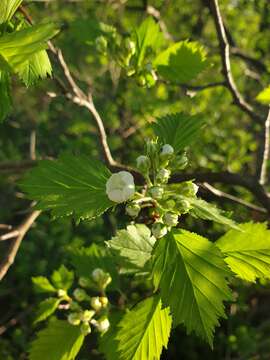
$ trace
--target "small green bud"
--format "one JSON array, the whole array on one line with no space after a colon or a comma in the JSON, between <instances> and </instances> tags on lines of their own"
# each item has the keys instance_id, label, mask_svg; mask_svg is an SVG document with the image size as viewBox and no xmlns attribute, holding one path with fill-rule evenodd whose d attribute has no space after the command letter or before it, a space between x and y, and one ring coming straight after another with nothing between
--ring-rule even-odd
<instances>
[{"instance_id":1,"label":"small green bud","mask_svg":"<svg viewBox=\"0 0 270 360\"><path fill-rule=\"evenodd\" d=\"M109 302L107 297L105 296L101 297L99 299L101 303L103 308L106 308L108 306L108 302Z\"/></svg>"},{"instance_id":2,"label":"small green bud","mask_svg":"<svg viewBox=\"0 0 270 360\"><path fill-rule=\"evenodd\" d=\"M168 226L173 227L171 226L176 226L178 222L178 215L170 212L169 212L165 214L163 218L165 224Z\"/></svg>"},{"instance_id":3,"label":"small green bud","mask_svg":"<svg viewBox=\"0 0 270 360\"><path fill-rule=\"evenodd\" d=\"M189 201L185 200L179 200L181 201L177 202L177 210L181 213L185 214L185 213L189 212L189 211L192 207Z\"/></svg>"},{"instance_id":4,"label":"small green bud","mask_svg":"<svg viewBox=\"0 0 270 360\"><path fill-rule=\"evenodd\" d=\"M157 80L157 78L154 72L152 71L150 72L148 72L145 74L146 86L149 88L155 85L155 84Z\"/></svg>"},{"instance_id":5,"label":"small green bud","mask_svg":"<svg viewBox=\"0 0 270 360\"><path fill-rule=\"evenodd\" d=\"M73 294L76 300L80 302L88 299L88 296L86 292L85 291L85 290L78 288L74 290Z\"/></svg>"},{"instance_id":6,"label":"small green bud","mask_svg":"<svg viewBox=\"0 0 270 360\"><path fill-rule=\"evenodd\" d=\"M168 170L164 168L162 168L162 170L161 168L157 174L156 180L160 183L167 183L169 179L171 173L170 170Z\"/></svg>"},{"instance_id":7,"label":"small green bud","mask_svg":"<svg viewBox=\"0 0 270 360\"><path fill-rule=\"evenodd\" d=\"M109 273L105 273L102 269L97 268L92 272L92 276L93 280L97 283L100 288L104 289L111 283L112 279Z\"/></svg>"},{"instance_id":8,"label":"small green bud","mask_svg":"<svg viewBox=\"0 0 270 360\"><path fill-rule=\"evenodd\" d=\"M81 310L81 306L75 301L73 300L70 305L70 310L75 311L79 311Z\"/></svg>"},{"instance_id":9,"label":"small green bud","mask_svg":"<svg viewBox=\"0 0 270 360\"><path fill-rule=\"evenodd\" d=\"M91 310L85 310L82 315L81 318L82 321L86 322L90 321L95 314L95 311Z\"/></svg>"},{"instance_id":10,"label":"small green bud","mask_svg":"<svg viewBox=\"0 0 270 360\"><path fill-rule=\"evenodd\" d=\"M59 289L57 293L58 297L62 298L60 297L66 297L67 295L67 294L66 290L63 289Z\"/></svg>"},{"instance_id":11,"label":"small green bud","mask_svg":"<svg viewBox=\"0 0 270 360\"><path fill-rule=\"evenodd\" d=\"M180 184L179 185L179 190L182 195L192 197L196 196L197 193L199 188L197 185L190 181L188 182L184 182Z\"/></svg>"},{"instance_id":12,"label":"small green bud","mask_svg":"<svg viewBox=\"0 0 270 360\"><path fill-rule=\"evenodd\" d=\"M164 189L162 187L158 186L153 186L155 187L150 188L149 193L150 191L151 196L155 199L161 199L164 193Z\"/></svg>"},{"instance_id":13,"label":"small green bud","mask_svg":"<svg viewBox=\"0 0 270 360\"><path fill-rule=\"evenodd\" d=\"M103 270L99 268L96 268L92 273L92 277L94 281L98 283L99 282L101 281L101 278L102 280L105 274Z\"/></svg>"},{"instance_id":14,"label":"small green bud","mask_svg":"<svg viewBox=\"0 0 270 360\"><path fill-rule=\"evenodd\" d=\"M90 332L91 334L91 328L88 322L83 322L80 327L80 329L81 333L85 336L89 334Z\"/></svg>"},{"instance_id":15,"label":"small green bud","mask_svg":"<svg viewBox=\"0 0 270 360\"><path fill-rule=\"evenodd\" d=\"M87 288L91 287L91 280L88 278L84 277L80 277L78 283L79 281L79 285L82 287Z\"/></svg>"},{"instance_id":16,"label":"small green bud","mask_svg":"<svg viewBox=\"0 0 270 360\"><path fill-rule=\"evenodd\" d=\"M177 155L173 161L171 163L171 167L175 170L182 170L186 167L188 163L188 159L185 153L181 155Z\"/></svg>"},{"instance_id":17,"label":"small green bud","mask_svg":"<svg viewBox=\"0 0 270 360\"><path fill-rule=\"evenodd\" d=\"M97 51L99 51L101 53L106 53L108 45L107 39L103 36L100 36L96 38L95 42Z\"/></svg>"},{"instance_id":18,"label":"small green bud","mask_svg":"<svg viewBox=\"0 0 270 360\"><path fill-rule=\"evenodd\" d=\"M160 157L162 161L165 161L171 159L174 153L174 151L173 147L169 144L165 144L165 146L164 144L161 150Z\"/></svg>"},{"instance_id":19,"label":"small green bud","mask_svg":"<svg viewBox=\"0 0 270 360\"><path fill-rule=\"evenodd\" d=\"M139 205L135 203L131 203L126 206L126 213L130 216L135 218L136 217L137 217L141 209Z\"/></svg>"},{"instance_id":20,"label":"small green bud","mask_svg":"<svg viewBox=\"0 0 270 360\"><path fill-rule=\"evenodd\" d=\"M136 50L136 46L135 42L130 39L131 38L126 38L124 41L124 46L127 51L130 56L131 54L131 56L135 54Z\"/></svg>"},{"instance_id":21,"label":"small green bud","mask_svg":"<svg viewBox=\"0 0 270 360\"><path fill-rule=\"evenodd\" d=\"M140 86L144 87L146 84L146 79L144 75L142 74L138 76L137 75L136 82L137 80L137 85Z\"/></svg>"},{"instance_id":22,"label":"small green bud","mask_svg":"<svg viewBox=\"0 0 270 360\"><path fill-rule=\"evenodd\" d=\"M138 170L142 172L143 173L149 172L148 171L149 169L151 164L150 161L149 157L143 155L139 156L136 160L136 163Z\"/></svg>"},{"instance_id":23,"label":"small green bud","mask_svg":"<svg viewBox=\"0 0 270 360\"><path fill-rule=\"evenodd\" d=\"M128 77L130 77L135 74L136 70L132 67L130 66L127 70L126 68L126 73Z\"/></svg>"},{"instance_id":24,"label":"small green bud","mask_svg":"<svg viewBox=\"0 0 270 360\"><path fill-rule=\"evenodd\" d=\"M157 222L158 223L154 223L151 230L152 230L152 232L153 236L157 238L157 239L163 237L167 234L167 227L161 223Z\"/></svg>"},{"instance_id":25,"label":"small green bud","mask_svg":"<svg viewBox=\"0 0 270 360\"><path fill-rule=\"evenodd\" d=\"M109 328L110 327L110 323L108 319L106 318L104 318L97 321L96 326L99 332L105 333Z\"/></svg>"},{"instance_id":26,"label":"small green bud","mask_svg":"<svg viewBox=\"0 0 270 360\"><path fill-rule=\"evenodd\" d=\"M100 297L92 297L90 303L93 309L97 311L98 311L102 308L102 304L99 298Z\"/></svg>"},{"instance_id":27,"label":"small green bud","mask_svg":"<svg viewBox=\"0 0 270 360\"><path fill-rule=\"evenodd\" d=\"M79 325L81 321L81 317L80 313L77 313L73 312L75 313L70 313L68 316L68 321L70 324L75 326Z\"/></svg>"}]
</instances>

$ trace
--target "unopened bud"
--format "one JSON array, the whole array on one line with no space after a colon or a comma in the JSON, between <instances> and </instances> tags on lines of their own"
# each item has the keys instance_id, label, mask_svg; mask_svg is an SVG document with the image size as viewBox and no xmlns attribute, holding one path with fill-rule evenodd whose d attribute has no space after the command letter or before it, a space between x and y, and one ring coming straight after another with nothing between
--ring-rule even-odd
<instances>
[{"instance_id":1,"label":"unopened bud","mask_svg":"<svg viewBox=\"0 0 270 360\"><path fill-rule=\"evenodd\" d=\"M57 295L58 293L58 297L65 297L67 294L66 290L60 289L59 288Z\"/></svg>"},{"instance_id":2,"label":"unopened bud","mask_svg":"<svg viewBox=\"0 0 270 360\"><path fill-rule=\"evenodd\" d=\"M108 304L108 298L104 296L102 297L99 298L99 299L101 303L103 308L106 308Z\"/></svg>"},{"instance_id":3,"label":"unopened bud","mask_svg":"<svg viewBox=\"0 0 270 360\"><path fill-rule=\"evenodd\" d=\"M172 155L173 157L174 151L173 147L169 144L164 144L166 145L163 145L160 155L161 159L163 160L167 160L171 159Z\"/></svg>"},{"instance_id":4,"label":"unopened bud","mask_svg":"<svg viewBox=\"0 0 270 360\"><path fill-rule=\"evenodd\" d=\"M149 191L151 195L154 199L161 199L164 193L164 189L163 188L158 186L153 186L155 187L152 187Z\"/></svg>"},{"instance_id":5,"label":"unopened bud","mask_svg":"<svg viewBox=\"0 0 270 360\"><path fill-rule=\"evenodd\" d=\"M98 283L102 278L103 280L104 274L105 274L103 270L99 268L96 268L92 273L92 277L94 281Z\"/></svg>"},{"instance_id":6,"label":"unopened bud","mask_svg":"<svg viewBox=\"0 0 270 360\"><path fill-rule=\"evenodd\" d=\"M107 41L107 40L104 36L100 36L98 37L97 37L95 41L96 45L96 49L101 53L106 53L108 44Z\"/></svg>"},{"instance_id":7,"label":"unopened bud","mask_svg":"<svg viewBox=\"0 0 270 360\"><path fill-rule=\"evenodd\" d=\"M81 320L82 318L82 321L86 322L90 321L95 314L95 311L91 310L85 310L82 315Z\"/></svg>"},{"instance_id":8,"label":"unopened bud","mask_svg":"<svg viewBox=\"0 0 270 360\"><path fill-rule=\"evenodd\" d=\"M141 209L139 205L135 203L131 203L126 206L126 213L130 216L135 218L136 217L137 217Z\"/></svg>"},{"instance_id":9,"label":"unopened bud","mask_svg":"<svg viewBox=\"0 0 270 360\"><path fill-rule=\"evenodd\" d=\"M167 226L176 226L178 222L178 215L170 212L169 212L165 214L163 218L164 222Z\"/></svg>"},{"instance_id":10,"label":"unopened bud","mask_svg":"<svg viewBox=\"0 0 270 360\"><path fill-rule=\"evenodd\" d=\"M163 183L167 183L170 176L171 171L164 168L162 168L162 170L161 168L157 174L157 177L156 178L158 182Z\"/></svg>"},{"instance_id":11,"label":"unopened bud","mask_svg":"<svg viewBox=\"0 0 270 360\"><path fill-rule=\"evenodd\" d=\"M150 161L149 157L142 155L140 156L136 159L136 163L138 170L139 170L143 173L145 173L149 170L150 166Z\"/></svg>"},{"instance_id":12,"label":"unopened bud","mask_svg":"<svg viewBox=\"0 0 270 360\"><path fill-rule=\"evenodd\" d=\"M78 288L74 290L73 294L76 300L80 302L86 300L88 297L87 292L86 294L85 290Z\"/></svg>"},{"instance_id":13,"label":"unopened bud","mask_svg":"<svg viewBox=\"0 0 270 360\"><path fill-rule=\"evenodd\" d=\"M79 281L79 285L82 287L87 288L91 287L91 280L88 278L84 277L80 277L78 283Z\"/></svg>"},{"instance_id":14,"label":"unopened bud","mask_svg":"<svg viewBox=\"0 0 270 360\"><path fill-rule=\"evenodd\" d=\"M182 170L186 167L188 163L188 159L185 153L181 155L177 155L173 161L172 160L171 167L175 170Z\"/></svg>"},{"instance_id":15,"label":"unopened bud","mask_svg":"<svg viewBox=\"0 0 270 360\"><path fill-rule=\"evenodd\" d=\"M189 201L185 200L179 200L181 201L177 202L177 210L181 213L185 214L185 213L189 212L189 211L192 207Z\"/></svg>"},{"instance_id":16,"label":"unopened bud","mask_svg":"<svg viewBox=\"0 0 270 360\"><path fill-rule=\"evenodd\" d=\"M151 228L153 236L157 238L157 239L162 237L166 235L167 233L167 227L161 223L155 223L154 225L153 223L152 230Z\"/></svg>"},{"instance_id":17,"label":"unopened bud","mask_svg":"<svg viewBox=\"0 0 270 360\"><path fill-rule=\"evenodd\" d=\"M105 273L102 269L97 268L92 272L92 276L93 280L97 283L100 288L104 289L111 283L112 279L109 273Z\"/></svg>"},{"instance_id":18,"label":"unopened bud","mask_svg":"<svg viewBox=\"0 0 270 360\"><path fill-rule=\"evenodd\" d=\"M109 329L110 325L109 319L105 318L100 320L96 323L96 326L98 330L98 331L103 333L107 331Z\"/></svg>"},{"instance_id":19,"label":"unopened bud","mask_svg":"<svg viewBox=\"0 0 270 360\"><path fill-rule=\"evenodd\" d=\"M126 49L131 56L135 54L136 49L136 45L134 41L133 42L130 38L126 38L124 41L124 45Z\"/></svg>"},{"instance_id":20,"label":"unopened bud","mask_svg":"<svg viewBox=\"0 0 270 360\"><path fill-rule=\"evenodd\" d=\"M70 313L68 316L68 321L71 325L75 325L75 326L79 325L81 321L81 317L79 313Z\"/></svg>"},{"instance_id":21,"label":"unopened bud","mask_svg":"<svg viewBox=\"0 0 270 360\"><path fill-rule=\"evenodd\" d=\"M89 334L90 332L91 334L91 328L88 322L83 322L80 327L80 329L81 333L85 336Z\"/></svg>"},{"instance_id":22,"label":"unopened bud","mask_svg":"<svg viewBox=\"0 0 270 360\"><path fill-rule=\"evenodd\" d=\"M102 308L102 304L99 298L100 297L92 297L90 303L93 309L97 311L98 311Z\"/></svg>"}]
</instances>

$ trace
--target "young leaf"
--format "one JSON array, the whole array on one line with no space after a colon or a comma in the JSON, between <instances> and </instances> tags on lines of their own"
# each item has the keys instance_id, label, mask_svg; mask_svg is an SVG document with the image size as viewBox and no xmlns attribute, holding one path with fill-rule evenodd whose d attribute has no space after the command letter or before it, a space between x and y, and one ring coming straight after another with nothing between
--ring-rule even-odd
<instances>
[{"instance_id":1,"label":"young leaf","mask_svg":"<svg viewBox=\"0 0 270 360\"><path fill-rule=\"evenodd\" d=\"M238 225L242 231L230 230L215 243L225 255L225 260L233 272L240 278L247 281L255 282L257 278L265 278L270 279L270 231L265 223L247 223Z\"/></svg>"},{"instance_id":2,"label":"young leaf","mask_svg":"<svg viewBox=\"0 0 270 360\"><path fill-rule=\"evenodd\" d=\"M194 208L191 210L191 214L195 215L197 217L201 218L205 220L210 220L232 228L238 230L240 230L239 226L231 219L223 215L224 211L220 210L216 206L198 198L186 198Z\"/></svg>"},{"instance_id":3,"label":"young leaf","mask_svg":"<svg viewBox=\"0 0 270 360\"><path fill-rule=\"evenodd\" d=\"M142 224L128 225L127 229L118 231L115 237L111 240L106 243L107 245L118 258L119 264L124 268L126 272L132 272L141 271L145 270L146 263L150 260L152 251L156 240L152 235L151 237L151 232L148 227Z\"/></svg>"},{"instance_id":4,"label":"young leaf","mask_svg":"<svg viewBox=\"0 0 270 360\"><path fill-rule=\"evenodd\" d=\"M139 303L131 311L127 312L117 326L116 333L110 334L113 338L115 346L112 346L111 338L107 339L107 346L103 342L103 347L105 347L106 357L107 360L112 360L116 359L121 360L143 360L141 359L154 360L159 359L162 351L162 348L167 346L171 328L171 317L169 313L169 308L162 309L161 299L157 296L153 296ZM110 347L110 351L106 351L106 347L108 350L108 344Z\"/></svg>"},{"instance_id":5,"label":"young leaf","mask_svg":"<svg viewBox=\"0 0 270 360\"><path fill-rule=\"evenodd\" d=\"M30 349L30 353L29 360L74 360L80 349L82 345L84 340L84 336L81 332L79 326L70 325L67 321L57 320L50 322L47 328L39 332L37 339L32 342Z\"/></svg>"},{"instance_id":6,"label":"young leaf","mask_svg":"<svg viewBox=\"0 0 270 360\"><path fill-rule=\"evenodd\" d=\"M209 343L212 348L213 345L213 332L215 327L219 324L218 317L225 317L223 301L231 299L231 293L227 284L226 278L230 273L219 249L212 243L205 238L185 230L175 230L159 241L154 251L153 258L153 280L156 289L160 289L161 297L163 304L170 307L175 325L183 323L186 326L188 334L193 331Z\"/></svg>"},{"instance_id":7,"label":"young leaf","mask_svg":"<svg viewBox=\"0 0 270 360\"><path fill-rule=\"evenodd\" d=\"M47 293L45 292L51 293L55 293L57 290L49 281L46 277L42 276L38 276L36 277L32 277L32 281L34 285L36 291L40 292L41 293Z\"/></svg>"},{"instance_id":8,"label":"young leaf","mask_svg":"<svg viewBox=\"0 0 270 360\"><path fill-rule=\"evenodd\" d=\"M37 323L46 319L55 312L60 302L60 299L56 298L47 298L46 300L42 301L39 305L39 306L34 323Z\"/></svg>"},{"instance_id":9,"label":"young leaf","mask_svg":"<svg viewBox=\"0 0 270 360\"><path fill-rule=\"evenodd\" d=\"M193 79L202 71L209 65L206 59L206 54L202 46L195 42L182 41L174 44L164 51L159 54L156 58L154 62L154 66L156 66L158 73L164 78L172 82L185 83Z\"/></svg>"},{"instance_id":10,"label":"young leaf","mask_svg":"<svg viewBox=\"0 0 270 360\"><path fill-rule=\"evenodd\" d=\"M160 47L163 41L163 35L160 30L158 23L155 22L152 17L148 17L140 26L135 32L136 46L136 50L137 66L139 67L142 65L147 49L150 48L155 51Z\"/></svg>"},{"instance_id":11,"label":"young leaf","mask_svg":"<svg viewBox=\"0 0 270 360\"><path fill-rule=\"evenodd\" d=\"M91 277L91 273L97 268L99 268L106 272L110 273L112 278L112 282L109 286L109 288L117 288L119 284L118 283L118 275L116 267L111 255L106 248L97 245L93 243L90 247L84 247L71 249L69 252L71 257L71 262L73 266L74 266L76 270L76 274L80 276L87 277Z\"/></svg>"},{"instance_id":12,"label":"young leaf","mask_svg":"<svg viewBox=\"0 0 270 360\"><path fill-rule=\"evenodd\" d=\"M263 104L268 105L270 105L270 86L269 86L264 89L257 95L256 100Z\"/></svg>"},{"instance_id":13,"label":"young leaf","mask_svg":"<svg viewBox=\"0 0 270 360\"><path fill-rule=\"evenodd\" d=\"M52 70L50 61L46 51L44 50L43 50L36 53L28 60L22 64L18 67L18 74L21 79L27 87L31 85L35 84L38 79L43 79L52 74Z\"/></svg>"},{"instance_id":14,"label":"young leaf","mask_svg":"<svg viewBox=\"0 0 270 360\"><path fill-rule=\"evenodd\" d=\"M22 2L22 0L1 0L0 5L0 24L4 23L10 20Z\"/></svg>"},{"instance_id":15,"label":"young leaf","mask_svg":"<svg viewBox=\"0 0 270 360\"><path fill-rule=\"evenodd\" d=\"M28 194L30 198L39 202L37 208L43 210L47 210L51 209L53 216L66 216L74 214L77 219L92 219L100 215L115 204L108 197L106 193L106 183L111 174L109 170L101 163L97 161L92 161L86 157L64 154L57 161L44 160L39 162L39 165L28 174L21 184L22 189Z\"/></svg>"},{"instance_id":16,"label":"young leaf","mask_svg":"<svg viewBox=\"0 0 270 360\"><path fill-rule=\"evenodd\" d=\"M62 266L57 270L54 271L51 277L52 282L56 289L60 289L67 290L72 286L74 279L74 273L73 271L69 271L64 265L60 265Z\"/></svg>"},{"instance_id":17,"label":"young leaf","mask_svg":"<svg viewBox=\"0 0 270 360\"><path fill-rule=\"evenodd\" d=\"M2 71L0 69L0 124L2 120L3 121L10 112L12 107L12 102L10 92L10 81L8 72Z\"/></svg>"},{"instance_id":18,"label":"young leaf","mask_svg":"<svg viewBox=\"0 0 270 360\"><path fill-rule=\"evenodd\" d=\"M158 118L156 122L152 124L153 130L155 134L159 138L162 143L171 145L176 153L179 152L191 144L191 142L195 140L199 133L205 121L200 117L195 115L195 116L186 115L182 113L176 113L174 114L169 114L161 118Z\"/></svg>"},{"instance_id":19,"label":"young leaf","mask_svg":"<svg viewBox=\"0 0 270 360\"><path fill-rule=\"evenodd\" d=\"M22 64L26 62L32 58L34 54L43 50L47 47L47 41L53 37L57 32L54 25L50 23L42 24L36 25L17 31L4 35L0 37L0 55L12 69L16 72L20 70Z\"/></svg>"}]
</instances>

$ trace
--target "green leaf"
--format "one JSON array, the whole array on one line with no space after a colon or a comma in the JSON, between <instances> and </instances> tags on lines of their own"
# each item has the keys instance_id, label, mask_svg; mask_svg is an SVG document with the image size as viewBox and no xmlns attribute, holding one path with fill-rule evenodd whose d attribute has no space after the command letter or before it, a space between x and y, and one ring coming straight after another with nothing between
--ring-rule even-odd
<instances>
[{"instance_id":1,"label":"green leaf","mask_svg":"<svg viewBox=\"0 0 270 360\"><path fill-rule=\"evenodd\" d=\"M4 35L0 37L0 55L12 69L16 72L21 72L21 66L28 61L33 58L33 56L43 50L47 47L47 41L53 37L57 32L54 25L50 23L42 24L36 25L17 31Z\"/></svg>"},{"instance_id":2,"label":"green leaf","mask_svg":"<svg viewBox=\"0 0 270 360\"><path fill-rule=\"evenodd\" d=\"M57 290L55 288L46 277L42 276L38 276L36 277L32 277L32 281L34 285L36 291L41 292L39 293L44 293L48 292L51 293L55 293Z\"/></svg>"},{"instance_id":3,"label":"green leaf","mask_svg":"<svg viewBox=\"0 0 270 360\"><path fill-rule=\"evenodd\" d=\"M10 20L22 2L22 0L1 0L0 5L0 24L4 23Z\"/></svg>"},{"instance_id":4,"label":"green leaf","mask_svg":"<svg viewBox=\"0 0 270 360\"><path fill-rule=\"evenodd\" d=\"M153 296L139 303L130 311L125 314L119 323L115 332L111 335L114 341L112 347L112 339L107 339L107 345L103 343L103 349L105 347L106 359L111 360L117 359L120 360L156 360L160 358L163 347L167 347L169 337L171 328L171 317L169 313L169 308L162 309L161 299L157 296Z\"/></svg>"},{"instance_id":5,"label":"green leaf","mask_svg":"<svg viewBox=\"0 0 270 360\"><path fill-rule=\"evenodd\" d=\"M219 249L212 243L205 238L185 230L176 230L171 232L165 237L159 240L153 254L153 280L156 289L160 289L161 298L164 305L170 306L173 318L175 324L185 324L188 333L193 331L209 343L212 348L213 345L213 336L214 328L219 324L218 317L225 317L223 301L231 299L231 293L227 284L226 278L230 273Z\"/></svg>"},{"instance_id":6,"label":"green leaf","mask_svg":"<svg viewBox=\"0 0 270 360\"><path fill-rule=\"evenodd\" d=\"M38 166L31 171L24 179L21 184L22 189L27 193L31 199L38 201L37 208L43 210L52 210L52 215L56 217L61 216L75 215L76 219L92 219L100 215L109 208L116 204L107 198L106 189L106 183L111 174L109 170L101 163L82 156L76 156L65 154L55 161L47 160L40 161Z\"/></svg>"},{"instance_id":7,"label":"green leaf","mask_svg":"<svg viewBox=\"0 0 270 360\"><path fill-rule=\"evenodd\" d=\"M10 112L12 108L12 101L10 93L10 80L8 72L2 71L0 69L0 124L2 120L3 121Z\"/></svg>"},{"instance_id":8,"label":"green leaf","mask_svg":"<svg viewBox=\"0 0 270 360\"><path fill-rule=\"evenodd\" d=\"M19 66L18 70L18 74L21 79L27 87L36 83L38 79L43 79L52 74L52 70L50 61L46 51L42 50L34 54L30 59Z\"/></svg>"},{"instance_id":9,"label":"green leaf","mask_svg":"<svg viewBox=\"0 0 270 360\"><path fill-rule=\"evenodd\" d=\"M158 118L156 122L152 124L153 129L155 134L159 137L160 141L164 144L170 144L174 149L176 153L182 150L189 145L195 140L199 133L205 121L200 117L196 115L194 116L186 115L182 113L176 113L174 114L169 114L163 117Z\"/></svg>"},{"instance_id":10,"label":"green leaf","mask_svg":"<svg viewBox=\"0 0 270 360\"><path fill-rule=\"evenodd\" d=\"M257 278L261 279L265 278L270 279L270 231L265 223L246 223L238 225L242 231L232 230L229 231L216 242L217 245L225 256L225 260L233 272L240 278L247 281L255 282Z\"/></svg>"},{"instance_id":11,"label":"green leaf","mask_svg":"<svg viewBox=\"0 0 270 360\"><path fill-rule=\"evenodd\" d=\"M69 271L64 265L60 265L62 266L57 270L54 271L51 277L52 282L56 289L60 289L67 290L72 286L74 279L74 273L73 271Z\"/></svg>"},{"instance_id":12,"label":"green leaf","mask_svg":"<svg viewBox=\"0 0 270 360\"><path fill-rule=\"evenodd\" d=\"M34 323L37 323L46 319L55 312L60 302L60 299L56 298L47 298L46 300L42 301L39 305L39 306Z\"/></svg>"},{"instance_id":13,"label":"green leaf","mask_svg":"<svg viewBox=\"0 0 270 360\"><path fill-rule=\"evenodd\" d=\"M158 73L164 78L172 82L182 83L186 83L193 79L202 71L209 65L206 59L206 54L202 46L195 42L182 41L174 44L164 51L159 54L154 61L154 65L157 69Z\"/></svg>"},{"instance_id":14,"label":"green leaf","mask_svg":"<svg viewBox=\"0 0 270 360\"><path fill-rule=\"evenodd\" d=\"M33 341L31 345L30 352L29 360L74 360L80 349L84 341L84 337L81 333L79 326L70 325L67 321L56 320L51 322L50 322L47 328L39 332L36 340Z\"/></svg>"},{"instance_id":15,"label":"green leaf","mask_svg":"<svg viewBox=\"0 0 270 360\"><path fill-rule=\"evenodd\" d=\"M116 256L120 266L122 266L125 272L132 272L145 271L147 262L150 260L152 251L156 240L152 235L151 237L151 232L148 227L142 224L128 225L127 229L118 231L115 237L113 237L111 241L105 242L108 246Z\"/></svg>"},{"instance_id":16,"label":"green leaf","mask_svg":"<svg viewBox=\"0 0 270 360\"><path fill-rule=\"evenodd\" d=\"M263 104L268 105L270 105L270 86L268 86L268 87L264 89L257 95L256 100Z\"/></svg>"},{"instance_id":17,"label":"green leaf","mask_svg":"<svg viewBox=\"0 0 270 360\"><path fill-rule=\"evenodd\" d=\"M141 67L145 57L146 53L149 48L155 51L162 45L163 39L163 35L160 30L158 23L155 22L152 17L148 17L147 19L143 21L139 28L135 30L136 50L136 59L137 67Z\"/></svg>"},{"instance_id":18,"label":"green leaf","mask_svg":"<svg viewBox=\"0 0 270 360\"><path fill-rule=\"evenodd\" d=\"M69 250L72 265L76 268L76 273L80 276L87 277L91 277L91 273L97 268L100 268L106 272L110 273L113 281L109 284L108 288L116 288L119 286L118 282L119 282L117 270L114 262L111 255L106 248L97 245L93 243L90 247L73 248Z\"/></svg>"},{"instance_id":19,"label":"green leaf","mask_svg":"<svg viewBox=\"0 0 270 360\"><path fill-rule=\"evenodd\" d=\"M189 201L193 208L191 211L191 214L195 215L195 216L205 220L210 220L221 224L232 228L238 230L240 230L239 226L231 219L225 216L225 212L214 205L207 202L203 200L198 198L194 198L184 197L187 201Z\"/></svg>"}]
</instances>

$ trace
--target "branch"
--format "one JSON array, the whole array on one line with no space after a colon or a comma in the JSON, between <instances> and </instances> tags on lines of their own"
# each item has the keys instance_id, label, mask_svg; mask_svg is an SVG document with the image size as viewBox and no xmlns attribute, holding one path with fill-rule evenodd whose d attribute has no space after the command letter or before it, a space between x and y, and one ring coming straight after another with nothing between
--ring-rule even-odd
<instances>
[{"instance_id":1,"label":"branch","mask_svg":"<svg viewBox=\"0 0 270 360\"><path fill-rule=\"evenodd\" d=\"M261 185L265 185L267 181L267 165L269 157L270 145L269 143L270 139L270 133L269 135L270 129L270 107L268 113L265 123L264 130L264 140L262 156L260 163L260 173L259 182Z\"/></svg>"},{"instance_id":2,"label":"branch","mask_svg":"<svg viewBox=\"0 0 270 360\"><path fill-rule=\"evenodd\" d=\"M23 222L18 226L16 230L18 233L17 237L14 239L10 240L9 246L7 252L2 260L0 264L0 282L6 274L8 270L13 263L20 245L25 235L41 212L36 210L36 211L31 212Z\"/></svg>"},{"instance_id":3,"label":"branch","mask_svg":"<svg viewBox=\"0 0 270 360\"><path fill-rule=\"evenodd\" d=\"M18 173L26 170L31 168L38 163L37 162L36 160L22 160L20 161L13 161L4 162L0 163L0 173L5 173L14 172Z\"/></svg>"},{"instance_id":4,"label":"branch","mask_svg":"<svg viewBox=\"0 0 270 360\"><path fill-rule=\"evenodd\" d=\"M230 54L230 48L228 40L224 26L222 17L220 12L218 0L212 0L206 1L204 0L209 7L211 13L213 17L218 37L221 57L222 63L222 71L226 81L226 86L230 91L234 101L234 104L247 114L254 120L259 123L262 123L262 118L256 113L251 105L245 101L238 89L235 83L232 73L231 69Z\"/></svg>"}]
</instances>

